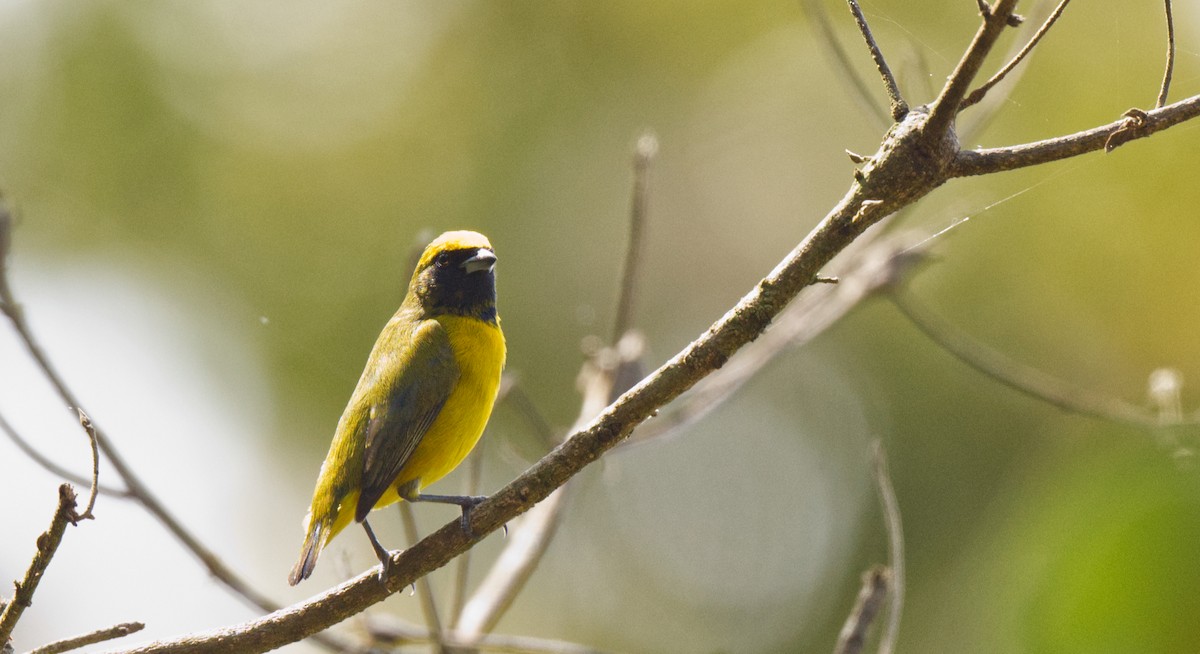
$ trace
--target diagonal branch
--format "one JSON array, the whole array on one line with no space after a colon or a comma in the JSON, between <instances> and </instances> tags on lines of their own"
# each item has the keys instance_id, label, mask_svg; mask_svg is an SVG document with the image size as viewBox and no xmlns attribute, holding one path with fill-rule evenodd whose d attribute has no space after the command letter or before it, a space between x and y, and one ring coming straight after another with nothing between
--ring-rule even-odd
<instances>
[{"instance_id":1,"label":"diagonal branch","mask_svg":"<svg viewBox=\"0 0 1200 654\"><path fill-rule=\"evenodd\" d=\"M68 523L76 524L80 516L76 512L77 503L74 491L69 484L62 484L59 488L59 499L56 511L49 529L37 538L37 551L22 581L14 582L15 593L11 601L6 604L0 614L0 649L4 649L8 643L12 633L26 608L32 605L33 597L41 580L60 544Z\"/></svg>"},{"instance_id":2,"label":"diagonal branch","mask_svg":"<svg viewBox=\"0 0 1200 654\"><path fill-rule=\"evenodd\" d=\"M850 10L862 34L884 84L889 99L890 115L894 121L899 121L908 113L909 109L899 90L896 80L875 40L859 5L857 0L847 0Z\"/></svg>"}]
</instances>

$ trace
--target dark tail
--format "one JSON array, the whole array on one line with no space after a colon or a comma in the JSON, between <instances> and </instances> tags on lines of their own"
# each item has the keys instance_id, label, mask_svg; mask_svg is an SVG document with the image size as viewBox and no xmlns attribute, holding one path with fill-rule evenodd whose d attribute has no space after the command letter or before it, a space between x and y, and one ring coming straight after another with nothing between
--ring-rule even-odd
<instances>
[{"instance_id":1,"label":"dark tail","mask_svg":"<svg viewBox=\"0 0 1200 654\"><path fill-rule=\"evenodd\" d=\"M288 579L290 585L294 586L310 576L314 569L323 544L322 537L326 524L322 522L312 526L308 533L302 546L300 559L293 568Z\"/></svg>"}]
</instances>

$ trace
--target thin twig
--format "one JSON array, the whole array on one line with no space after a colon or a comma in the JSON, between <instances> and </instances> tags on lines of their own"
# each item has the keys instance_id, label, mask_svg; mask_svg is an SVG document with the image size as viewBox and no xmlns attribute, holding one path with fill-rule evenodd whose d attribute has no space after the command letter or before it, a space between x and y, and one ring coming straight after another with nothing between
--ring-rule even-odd
<instances>
[{"instance_id":1,"label":"thin twig","mask_svg":"<svg viewBox=\"0 0 1200 654\"><path fill-rule=\"evenodd\" d=\"M80 515L80 519L94 519L93 513L99 485L99 454L95 429L90 419L81 407L76 409L80 425L88 434L92 460L92 475L88 500L84 511Z\"/></svg>"},{"instance_id":2,"label":"thin twig","mask_svg":"<svg viewBox=\"0 0 1200 654\"><path fill-rule=\"evenodd\" d=\"M1038 370L1017 362L955 330L921 305L912 294L902 289L898 289L890 296L893 303L908 320L938 346L972 368L1018 391L1067 411L1100 419L1146 429L1198 425L1200 420L1194 417L1169 425L1163 425L1157 413L1117 398L1106 397L1080 389Z\"/></svg>"},{"instance_id":3,"label":"thin twig","mask_svg":"<svg viewBox=\"0 0 1200 654\"><path fill-rule=\"evenodd\" d=\"M958 107L959 112L977 103L984 98L988 91L1001 81L1026 57L1030 54L1038 43L1047 33L1061 15L1070 0L1061 0L1054 10L1028 42L1009 62L988 80L965 97Z\"/></svg>"},{"instance_id":4,"label":"thin twig","mask_svg":"<svg viewBox=\"0 0 1200 654\"><path fill-rule=\"evenodd\" d=\"M895 78L886 61L868 25L857 0L847 0L851 12L865 40L873 60L885 86L885 90L889 98L890 114L894 121L900 121L909 111L908 105L902 97Z\"/></svg>"},{"instance_id":5,"label":"thin twig","mask_svg":"<svg viewBox=\"0 0 1200 654\"><path fill-rule=\"evenodd\" d=\"M658 149L658 141L652 133L646 132L637 141L633 161L633 184L629 217L629 232L611 341L615 344L632 325L633 310L637 283L639 276L642 246L649 194L648 187L649 167Z\"/></svg>"},{"instance_id":6,"label":"thin twig","mask_svg":"<svg viewBox=\"0 0 1200 654\"><path fill-rule=\"evenodd\" d=\"M17 432L2 414L0 414L0 429L23 453L40 466L52 474L78 486L86 486L90 484L88 479L62 467L42 454ZM99 493L119 498L126 499L133 498L128 490L113 488L102 484L97 487Z\"/></svg>"},{"instance_id":7,"label":"thin twig","mask_svg":"<svg viewBox=\"0 0 1200 654\"><path fill-rule=\"evenodd\" d=\"M852 91L850 95L857 100L859 105L864 108L879 127L884 128L891 122L886 113L880 109L865 81L851 62L850 56L838 38L823 4L820 0L803 0L801 9L810 17L808 23L812 26L816 34L825 43L823 50L831 55L834 61L835 78L849 86Z\"/></svg>"},{"instance_id":8,"label":"thin twig","mask_svg":"<svg viewBox=\"0 0 1200 654\"><path fill-rule=\"evenodd\" d=\"M864 648L869 630L883 605L890 581L890 573L886 567L877 564L863 574L862 583L854 605L841 630L833 654L859 654Z\"/></svg>"},{"instance_id":9,"label":"thin twig","mask_svg":"<svg viewBox=\"0 0 1200 654\"><path fill-rule=\"evenodd\" d=\"M126 636L140 631L144 628L144 624L139 622L129 622L120 624L79 636L53 642L31 650L27 654L59 654L86 646Z\"/></svg>"},{"instance_id":10,"label":"thin twig","mask_svg":"<svg viewBox=\"0 0 1200 654\"><path fill-rule=\"evenodd\" d=\"M61 484L58 489L59 501L50 528L37 538L37 550L22 582L14 582L15 593L0 615L0 648L8 643L12 633L26 608L32 605L33 597L41 580L60 544L68 523L76 524L78 520L76 497L73 488L68 484Z\"/></svg>"},{"instance_id":11,"label":"thin twig","mask_svg":"<svg viewBox=\"0 0 1200 654\"><path fill-rule=\"evenodd\" d=\"M444 633L431 587L427 577L422 577L416 581L417 592L431 643L438 654L446 654L447 648L443 639ZM400 501L397 505L401 515L407 541L410 545L419 541L420 537L411 503Z\"/></svg>"},{"instance_id":12,"label":"thin twig","mask_svg":"<svg viewBox=\"0 0 1200 654\"><path fill-rule=\"evenodd\" d=\"M1166 64L1161 88L1156 101L1156 108L1160 108L1164 106L1166 102L1172 77L1175 57L1175 36L1174 32L1172 0L1164 0L1167 31L1167 45Z\"/></svg>"},{"instance_id":13,"label":"thin twig","mask_svg":"<svg viewBox=\"0 0 1200 654\"><path fill-rule=\"evenodd\" d=\"M885 453L881 441L876 440L872 446L874 476L884 516L888 539L890 578L890 588L887 624L878 649L879 654L890 654L895 648L898 638L906 585L903 527L898 503L888 469Z\"/></svg>"}]
</instances>

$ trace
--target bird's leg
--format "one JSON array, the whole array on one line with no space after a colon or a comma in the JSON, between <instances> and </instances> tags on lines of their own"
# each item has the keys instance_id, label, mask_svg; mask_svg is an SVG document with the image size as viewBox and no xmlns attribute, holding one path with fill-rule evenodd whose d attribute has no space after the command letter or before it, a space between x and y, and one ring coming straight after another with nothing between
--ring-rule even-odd
<instances>
[{"instance_id":1,"label":"bird's leg","mask_svg":"<svg viewBox=\"0 0 1200 654\"><path fill-rule=\"evenodd\" d=\"M425 494L418 492L416 483L409 483L397 488L398 494L405 500L411 502L427 502L453 504L459 506L461 510L461 524L463 532L471 539L475 536L470 526L470 511L476 506L486 500L488 496L444 495Z\"/></svg>"},{"instance_id":2,"label":"bird's leg","mask_svg":"<svg viewBox=\"0 0 1200 654\"><path fill-rule=\"evenodd\" d=\"M366 519L363 519L362 525L379 560L382 566L379 575L380 582L385 582L391 567L392 562L391 553L381 545Z\"/></svg>"}]
</instances>

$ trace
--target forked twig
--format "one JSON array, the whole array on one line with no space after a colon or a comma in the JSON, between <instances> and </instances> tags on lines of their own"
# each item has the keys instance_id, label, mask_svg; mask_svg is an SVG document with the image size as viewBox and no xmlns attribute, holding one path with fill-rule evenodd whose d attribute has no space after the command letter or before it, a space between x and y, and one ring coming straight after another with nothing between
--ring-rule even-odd
<instances>
[{"instance_id":1,"label":"forked twig","mask_svg":"<svg viewBox=\"0 0 1200 654\"><path fill-rule=\"evenodd\" d=\"M890 113L893 121L899 121L908 114L909 108L902 96L895 78L871 32L857 0L847 0L851 12L865 40L874 62L883 82L889 99Z\"/></svg>"},{"instance_id":2,"label":"forked twig","mask_svg":"<svg viewBox=\"0 0 1200 654\"><path fill-rule=\"evenodd\" d=\"M1061 15L1070 0L1061 0L1054 10L1028 42L1010 61L988 80L965 97L958 107L960 112L982 100L989 90L1005 78L1023 59L1029 55L1037 44L1048 32Z\"/></svg>"}]
</instances>

